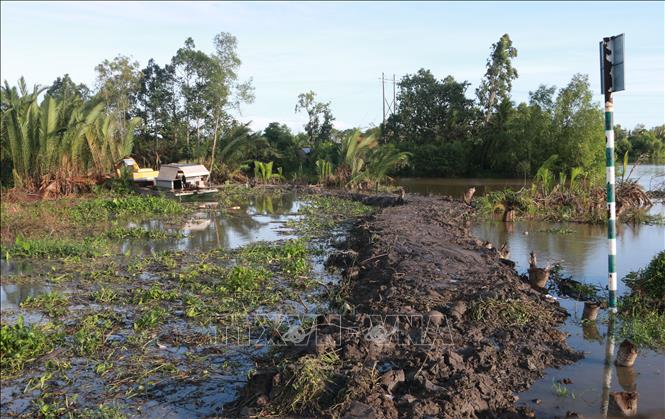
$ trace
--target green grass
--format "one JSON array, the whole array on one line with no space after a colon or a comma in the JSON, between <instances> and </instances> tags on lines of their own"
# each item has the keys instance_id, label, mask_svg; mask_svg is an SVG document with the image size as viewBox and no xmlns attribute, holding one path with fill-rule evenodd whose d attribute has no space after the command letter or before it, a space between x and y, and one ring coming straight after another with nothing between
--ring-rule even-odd
<instances>
[{"instance_id":1,"label":"green grass","mask_svg":"<svg viewBox=\"0 0 665 419\"><path fill-rule=\"evenodd\" d=\"M569 390L566 386L557 382L553 382L552 386L552 390L553 392L557 397L564 398L571 397L569 398L575 399L576 397L574 393Z\"/></svg>"},{"instance_id":2,"label":"green grass","mask_svg":"<svg viewBox=\"0 0 665 419\"><path fill-rule=\"evenodd\" d=\"M117 218L129 216L177 215L185 213L185 207L177 201L163 197L152 196L128 195L124 196L111 198L97 198L84 200L79 203L70 210L70 215L73 220L77 222L90 223L104 219Z\"/></svg>"},{"instance_id":3,"label":"green grass","mask_svg":"<svg viewBox=\"0 0 665 419\"><path fill-rule=\"evenodd\" d=\"M2 256L8 259L12 257L37 258L53 258L76 257L91 257L98 256L105 247L105 241L98 239L86 239L78 241L66 239L56 238L26 239L18 235L13 246L7 249L3 249Z\"/></svg>"},{"instance_id":4,"label":"green grass","mask_svg":"<svg viewBox=\"0 0 665 419\"><path fill-rule=\"evenodd\" d=\"M620 333L624 336L630 338L638 345L660 349L665 348L665 251L661 251L654 257L646 268L628 274L623 280L631 290L630 294L621 298L620 303L620 311L622 322Z\"/></svg>"},{"instance_id":5,"label":"green grass","mask_svg":"<svg viewBox=\"0 0 665 419\"><path fill-rule=\"evenodd\" d=\"M643 346L655 349L661 349L665 348L665 314L654 311L641 311L639 315L630 315L622 316L620 336L631 339L636 345Z\"/></svg>"},{"instance_id":6,"label":"green grass","mask_svg":"<svg viewBox=\"0 0 665 419\"><path fill-rule=\"evenodd\" d=\"M38 309L46 313L52 317L58 317L64 314L69 303L69 299L67 296L57 292L51 292L43 294L34 297L30 296L25 299L20 305L21 308Z\"/></svg>"},{"instance_id":7,"label":"green grass","mask_svg":"<svg viewBox=\"0 0 665 419\"><path fill-rule=\"evenodd\" d=\"M77 355L84 356L90 356L95 354L104 343L105 337L112 330L114 323L113 315L103 314L92 314L83 318L80 323L78 329L74 334L73 339L74 351Z\"/></svg>"},{"instance_id":8,"label":"green grass","mask_svg":"<svg viewBox=\"0 0 665 419\"><path fill-rule=\"evenodd\" d=\"M141 289L136 289L132 300L134 304L142 305L150 301L174 301L178 299L180 295L179 292L174 290L168 291L163 290L159 285L152 285L149 289L145 290Z\"/></svg>"},{"instance_id":9,"label":"green grass","mask_svg":"<svg viewBox=\"0 0 665 419\"><path fill-rule=\"evenodd\" d=\"M22 370L25 365L31 362L52 349L55 342L54 336L50 335L45 326L25 325L23 317L20 317L15 325L3 325L0 329L0 368L3 376L7 374L12 374Z\"/></svg>"},{"instance_id":10,"label":"green grass","mask_svg":"<svg viewBox=\"0 0 665 419\"><path fill-rule=\"evenodd\" d=\"M183 234L177 233L169 233L162 230L150 229L146 229L135 227L132 228L128 227L123 227L115 226L106 232L106 236L110 239L134 239L157 240L163 240L169 238L181 238Z\"/></svg>"},{"instance_id":11,"label":"green grass","mask_svg":"<svg viewBox=\"0 0 665 419\"><path fill-rule=\"evenodd\" d=\"M133 326L136 331L141 331L153 328L162 323L167 316L167 313L165 309L161 307L156 307L158 308L153 308L145 312L135 321Z\"/></svg>"},{"instance_id":12,"label":"green grass","mask_svg":"<svg viewBox=\"0 0 665 419\"><path fill-rule=\"evenodd\" d=\"M109 288L102 287L91 294L92 298L95 302L101 303L105 303L107 304L113 302L117 299L117 293L113 290Z\"/></svg>"}]
</instances>

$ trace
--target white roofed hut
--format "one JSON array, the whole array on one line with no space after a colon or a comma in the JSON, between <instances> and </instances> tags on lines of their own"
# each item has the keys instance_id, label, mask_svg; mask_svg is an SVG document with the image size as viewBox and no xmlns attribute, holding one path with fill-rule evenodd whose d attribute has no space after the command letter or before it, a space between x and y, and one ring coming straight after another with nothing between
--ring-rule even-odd
<instances>
[{"instance_id":1,"label":"white roofed hut","mask_svg":"<svg viewBox=\"0 0 665 419\"><path fill-rule=\"evenodd\" d=\"M177 196L216 192L218 190L209 188L209 179L210 173L206 167L200 164L165 164L160 167L159 173L155 180L156 187L161 190L166 190L172 192Z\"/></svg>"}]
</instances>

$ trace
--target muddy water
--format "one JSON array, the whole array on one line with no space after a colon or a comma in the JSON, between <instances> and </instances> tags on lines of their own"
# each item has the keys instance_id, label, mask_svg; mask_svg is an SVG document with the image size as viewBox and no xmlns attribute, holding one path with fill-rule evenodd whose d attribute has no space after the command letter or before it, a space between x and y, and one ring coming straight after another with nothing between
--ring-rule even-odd
<instances>
[{"instance_id":1,"label":"muddy water","mask_svg":"<svg viewBox=\"0 0 665 419\"><path fill-rule=\"evenodd\" d=\"M183 225L171 225L155 220L128 226L162 230L182 235L178 239L150 240L125 240L112 250L119 259L133 255L141 255L173 250L201 252L217 248L232 249L260 241L275 241L295 237L293 230L287 229L285 223L300 217L297 213L304 202L292 193L257 195L223 209L214 202L197 202L198 209ZM254 365L254 359L267 351L266 336L250 336L249 329L238 330L239 343L223 344L223 352L210 358L205 377L188 381L168 379L151 389L151 396L140 406L148 417L186 417L218 415L222 406L236 397L238 391L247 380L247 375ZM3 322L14 323L19 313L24 316L27 323L44 321L44 316L31 317L31 312L20 308L20 303L28 297L54 291L67 292L59 286L44 286L21 282L13 284L3 282L0 286ZM278 308L259 307L253 315L273 319L279 317L283 324L298 324L299 319L309 319L313 314L326 310L326 303L317 299L321 289L299 293L297 301L286 300ZM312 256L312 278L324 284L336 281L338 276L325 271L323 263L329 243L314 241L311 245L324 251ZM29 406L32 398L18 399L15 394L21 394L23 387L14 385L3 389L1 397L4 412L21 412ZM168 352L174 363L186 366L185 355L203 355L199 348L158 343L151 355ZM35 266L35 261L11 260L2 264L3 279L16 274L30 276L44 271L44 267ZM89 391L98 382L86 375L86 369L75 367L71 372L75 387L88 388L82 392L91 397L104 393L101 389ZM209 331L204 327L200 333L217 337L224 343L224 338L236 336L214 326ZM180 323L185 330L182 335L193 332L191 324L177 320L166 325L175 331ZM341 228L331 232L331 240L339 239L345 231ZM122 329L113 338L124 339L132 332ZM117 367L124 367L119 359ZM128 400L127 407L134 407Z\"/></svg>"},{"instance_id":2,"label":"muddy water","mask_svg":"<svg viewBox=\"0 0 665 419\"><path fill-rule=\"evenodd\" d=\"M272 241L296 237L283 227L287 221L297 219L297 212L304 203L291 193L271 194L252 196L245 202L224 211L216 209L199 209L183 226L169 226L157 220L129 226L171 232L180 232L183 237L177 240L172 239L147 241L125 240L120 247L120 253L133 255L174 250L183 251L193 249L205 251L215 248L234 249L259 241ZM198 204L205 207L205 201Z\"/></svg>"},{"instance_id":3,"label":"muddy water","mask_svg":"<svg viewBox=\"0 0 665 419\"><path fill-rule=\"evenodd\" d=\"M142 240L128 239L121 242L114 251L118 256L146 255L173 250L184 251L189 250L206 251L216 248L233 249L260 241L274 241L296 237L284 225L287 221L298 219L297 213L303 202L292 193L256 195L224 211L214 208L201 209L196 212L182 225L170 225L158 220L152 220L141 223L131 223L126 226L181 234L177 239L170 238L159 240ZM32 283L21 283L17 284L0 284L1 310L15 309L29 296L33 297L53 290L49 287ZM34 261L17 259L10 260L0 259L0 270L3 277L14 275L29 275L35 271ZM201 206L208 206L217 202L196 202Z\"/></svg>"},{"instance_id":4,"label":"muddy water","mask_svg":"<svg viewBox=\"0 0 665 419\"><path fill-rule=\"evenodd\" d=\"M633 369L617 368L613 363L620 340L616 339L605 312L595 324L583 327L580 321L583 307L582 303L561 297L560 302L571 315L562 329L570 335L569 344L577 350L584 352L586 358L575 364L559 369L547 370L544 377L533 385L529 391L519 394L521 403L535 410L538 417L564 417L569 410L591 417L607 414L609 391L639 391L638 413L655 413L657 417L665 412L665 353L641 349ZM496 221L485 221L472 228L474 235L497 246L507 243L518 272L523 273L528 268L528 253L535 250L540 264L560 262L568 275L579 281L595 284L603 291L607 287L607 234L605 225L561 224L525 221L506 224ZM665 225L619 225L617 243L618 260L617 267L619 279L632 271L645 267L655 254L665 249ZM476 186L476 195L506 187L519 188L525 183L518 180L474 179L403 179L399 182L410 192L460 197L469 186ZM665 165L642 165L634 168L631 178L636 179L647 191L659 188L665 180ZM561 386L567 390L557 393L555 383L563 379L570 379L572 383ZM665 214L665 205L658 203L651 208L651 213ZM624 283L619 280L619 293L627 291Z\"/></svg>"}]
</instances>

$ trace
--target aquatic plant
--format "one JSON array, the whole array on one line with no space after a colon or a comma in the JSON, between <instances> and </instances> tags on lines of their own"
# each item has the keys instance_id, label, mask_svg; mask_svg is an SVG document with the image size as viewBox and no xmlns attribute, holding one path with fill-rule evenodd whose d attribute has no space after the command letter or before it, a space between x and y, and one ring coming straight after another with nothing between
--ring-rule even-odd
<instances>
[{"instance_id":1,"label":"aquatic plant","mask_svg":"<svg viewBox=\"0 0 665 419\"><path fill-rule=\"evenodd\" d=\"M69 303L69 299L67 296L57 292L51 292L33 297L31 296L28 297L19 305L23 308L38 309L43 311L52 317L57 317L63 315Z\"/></svg>"},{"instance_id":2,"label":"aquatic plant","mask_svg":"<svg viewBox=\"0 0 665 419\"><path fill-rule=\"evenodd\" d=\"M160 323L166 318L167 314L166 310L161 307L157 307L148 310L141 315L134 323L133 326L135 330L140 331L152 328L156 326Z\"/></svg>"},{"instance_id":3,"label":"aquatic plant","mask_svg":"<svg viewBox=\"0 0 665 419\"><path fill-rule=\"evenodd\" d=\"M100 219L109 219L113 217L140 216L167 215L178 215L185 212L185 208L180 202L160 196L152 196L128 195L128 196L108 198L96 198L83 200L70 210L70 214L72 219L78 222L99 222Z\"/></svg>"},{"instance_id":4,"label":"aquatic plant","mask_svg":"<svg viewBox=\"0 0 665 419\"><path fill-rule=\"evenodd\" d=\"M177 233L170 233L162 230L154 229L146 229L138 227L125 227L115 226L106 232L106 236L111 239L135 239L158 240L163 240L169 238L181 238L183 234Z\"/></svg>"},{"instance_id":5,"label":"aquatic plant","mask_svg":"<svg viewBox=\"0 0 665 419\"><path fill-rule=\"evenodd\" d=\"M365 216L374 212L375 208L353 200L319 196L313 197L308 197L305 204L299 208L298 213L303 216L301 219L287 221L287 226L293 228L300 234L306 236L313 236L322 235L328 233L340 224L342 221Z\"/></svg>"},{"instance_id":6,"label":"aquatic plant","mask_svg":"<svg viewBox=\"0 0 665 419\"><path fill-rule=\"evenodd\" d=\"M13 246L7 249L3 249L2 255L6 258L11 257L42 258L71 257L89 257L98 256L105 246L105 242L99 238L85 239L80 241L70 240L69 239L41 238L30 239L17 236Z\"/></svg>"},{"instance_id":7,"label":"aquatic plant","mask_svg":"<svg viewBox=\"0 0 665 419\"><path fill-rule=\"evenodd\" d=\"M24 365L33 361L40 356L46 353L52 349L55 341L46 331L43 326L30 325L26 325L21 315L15 325L2 325L0 328L0 368L2 375L14 373L23 369Z\"/></svg>"},{"instance_id":8,"label":"aquatic plant","mask_svg":"<svg viewBox=\"0 0 665 419\"><path fill-rule=\"evenodd\" d=\"M260 268L256 268L241 266L235 266L229 270L224 279L222 288L236 292L256 290L260 285L263 282L269 277L269 273L267 270Z\"/></svg>"},{"instance_id":9,"label":"aquatic plant","mask_svg":"<svg viewBox=\"0 0 665 419\"><path fill-rule=\"evenodd\" d=\"M92 314L83 318L80 322L78 330L73 334L73 349L76 354L81 356L86 355L94 355L104 343L106 335L112 330L114 322L112 316L108 314Z\"/></svg>"}]
</instances>

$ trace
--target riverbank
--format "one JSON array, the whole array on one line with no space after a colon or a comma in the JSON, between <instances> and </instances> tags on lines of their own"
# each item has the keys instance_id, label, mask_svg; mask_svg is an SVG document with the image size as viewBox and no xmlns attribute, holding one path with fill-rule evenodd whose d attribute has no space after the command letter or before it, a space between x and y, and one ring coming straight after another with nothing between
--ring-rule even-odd
<instances>
[{"instance_id":1,"label":"riverbank","mask_svg":"<svg viewBox=\"0 0 665 419\"><path fill-rule=\"evenodd\" d=\"M346 314L320 316L306 335L315 337L263 360L259 373L252 378L242 398L231 406L238 415L269 413L359 417L396 417L494 415L515 412L516 392L524 390L540 376L545 368L572 363L583 356L568 347L565 335L558 330L567 315L559 305L524 282L513 269L502 263L497 253L469 234L473 211L462 202L449 199L408 196L404 204L387 208L356 226L351 239L330 262L343 270L345 279L340 292ZM304 371L310 371L305 383L297 378Z\"/></svg>"}]
</instances>

